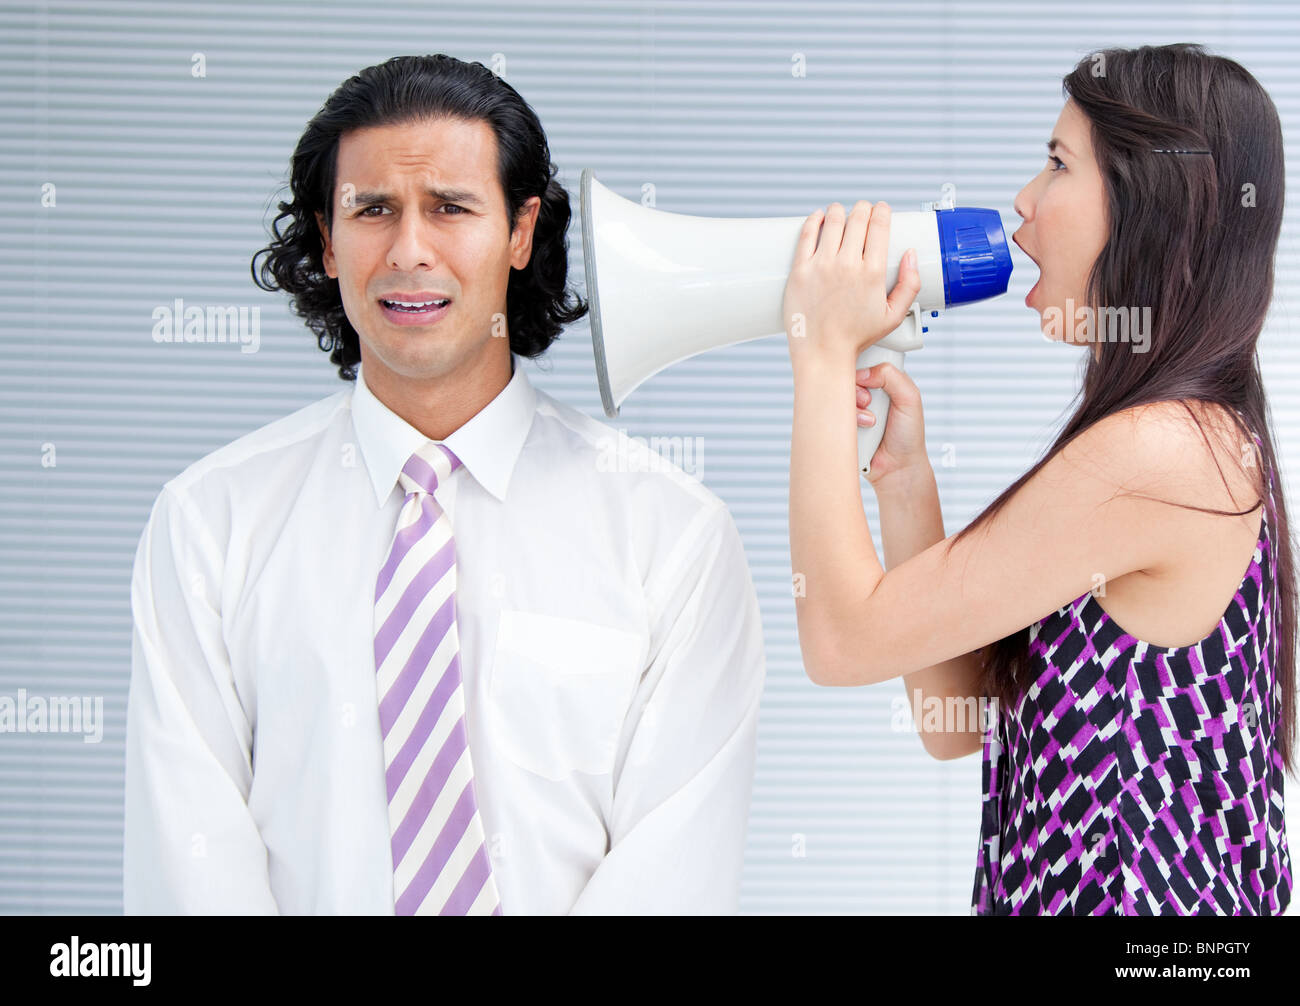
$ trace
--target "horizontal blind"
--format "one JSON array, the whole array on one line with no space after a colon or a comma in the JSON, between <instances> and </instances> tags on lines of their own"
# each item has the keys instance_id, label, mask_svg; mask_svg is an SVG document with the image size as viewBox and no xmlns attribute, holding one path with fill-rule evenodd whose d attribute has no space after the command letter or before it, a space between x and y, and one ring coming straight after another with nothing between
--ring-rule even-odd
<instances>
[{"instance_id":1,"label":"horizontal blind","mask_svg":"<svg viewBox=\"0 0 1300 1006\"><path fill-rule=\"evenodd\" d=\"M286 300L254 289L248 273L301 128L338 84L361 68L404 52L442 52L498 65L540 115L575 205L570 254L575 285L583 282L575 184L583 166L629 199L653 188L657 209L710 216L796 216L833 200L880 199L911 210L952 182L960 203L998 208L1009 233L1018 223L1011 200L1037 170L1062 101L1060 78L1092 47L1194 40L1241 61L1270 91L1282 115L1291 163L1300 129L1299 9L1288 3L1099 2L1082 6L1000 2L437 3L395 0L361 14L353 2L171 3L0 3L0 334L7 357L0 383L0 695L98 696L105 718L99 743L59 734L0 734L0 912L118 913L121 909L122 762L131 629L128 589L135 543L162 482L219 445L343 387ZM636 437L700 437L699 475L728 504L742 534L762 608L768 663L741 902L743 912L968 912L979 823L979 757L935 763L913 735L891 729L899 681L856 690L818 689L803 674L794 623L787 527L791 378L783 335L699 356L668 369L635 391L615 420L602 416L586 322L573 325L528 374L542 389ZM1022 299L1036 272L1018 251L1008 296L941 317L906 365L922 390L948 533L955 533L1038 457L1066 416L1078 382L1079 351L1046 342ZM1260 353L1287 471L1300 448L1300 356L1292 314L1298 278L1296 213L1288 210L1277 263L1277 293ZM174 301L261 309L260 347L154 343L151 312ZM875 497L866 488L863 502L876 529Z\"/></svg>"}]
</instances>

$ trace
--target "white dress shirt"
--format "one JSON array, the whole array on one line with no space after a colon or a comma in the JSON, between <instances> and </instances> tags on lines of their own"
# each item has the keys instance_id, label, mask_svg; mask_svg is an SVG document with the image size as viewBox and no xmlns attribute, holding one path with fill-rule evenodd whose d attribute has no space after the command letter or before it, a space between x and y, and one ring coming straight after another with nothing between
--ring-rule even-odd
<instances>
[{"instance_id":1,"label":"white dress shirt","mask_svg":"<svg viewBox=\"0 0 1300 1006\"><path fill-rule=\"evenodd\" d=\"M513 376L497 397L444 441L462 462L435 494L453 526L457 557L457 610L468 736L480 813L505 914L736 912L765 662L758 605L740 537L724 503L698 482L636 441L535 389L513 357ZM137 548L131 592L134 626L126 747L124 889L125 913L393 914L395 899L374 655L374 591L404 497L397 474L424 436L373 397L361 374L353 386L242 437L192 465L163 486Z\"/></svg>"}]
</instances>

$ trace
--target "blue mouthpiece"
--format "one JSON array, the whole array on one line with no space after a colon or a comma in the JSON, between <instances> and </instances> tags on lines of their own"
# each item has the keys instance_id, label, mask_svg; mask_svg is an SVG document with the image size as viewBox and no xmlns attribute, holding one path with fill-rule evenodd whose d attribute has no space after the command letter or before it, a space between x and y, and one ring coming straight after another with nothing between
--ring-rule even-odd
<instances>
[{"instance_id":1,"label":"blue mouthpiece","mask_svg":"<svg viewBox=\"0 0 1300 1006\"><path fill-rule=\"evenodd\" d=\"M993 209L969 207L936 210L944 278L946 307L952 307L982 300L1004 294L1013 268L999 212Z\"/></svg>"}]
</instances>

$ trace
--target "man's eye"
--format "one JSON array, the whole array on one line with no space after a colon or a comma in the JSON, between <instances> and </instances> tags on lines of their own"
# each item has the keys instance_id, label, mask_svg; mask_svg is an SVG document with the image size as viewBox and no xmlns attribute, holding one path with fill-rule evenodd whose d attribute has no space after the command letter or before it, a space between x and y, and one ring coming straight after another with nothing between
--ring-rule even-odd
<instances>
[{"instance_id":1,"label":"man's eye","mask_svg":"<svg viewBox=\"0 0 1300 1006\"><path fill-rule=\"evenodd\" d=\"M1049 161L1054 163L1059 169L1064 169L1065 167L1064 163L1057 157L1053 155L1054 156L1049 156ZM1056 170L1055 168L1052 170Z\"/></svg>"},{"instance_id":2,"label":"man's eye","mask_svg":"<svg viewBox=\"0 0 1300 1006\"><path fill-rule=\"evenodd\" d=\"M441 210L453 210L457 212L448 214L449 215L460 215L468 211L456 204L444 204L438 208ZM386 207L376 204L367 207L355 214L359 217L370 215L372 210L383 211Z\"/></svg>"}]
</instances>

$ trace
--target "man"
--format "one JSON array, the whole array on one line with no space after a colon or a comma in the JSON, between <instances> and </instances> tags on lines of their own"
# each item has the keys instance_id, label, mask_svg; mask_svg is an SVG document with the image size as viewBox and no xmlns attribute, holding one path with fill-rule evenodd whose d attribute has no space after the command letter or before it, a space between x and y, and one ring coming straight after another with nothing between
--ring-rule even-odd
<instances>
[{"instance_id":1,"label":"man","mask_svg":"<svg viewBox=\"0 0 1300 1006\"><path fill-rule=\"evenodd\" d=\"M516 356L537 357L586 306L566 292L568 204L535 113L511 87L478 64L437 56L394 58L343 83L308 126L293 157L291 183L257 282L286 292L350 387L218 449L163 486L139 545L132 588L134 652L128 711L124 905L127 913L620 913L735 912L765 661L757 603L739 535L724 504L689 475L530 385Z\"/></svg>"}]
</instances>

